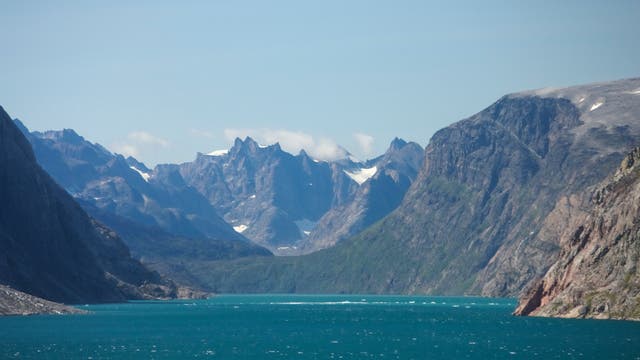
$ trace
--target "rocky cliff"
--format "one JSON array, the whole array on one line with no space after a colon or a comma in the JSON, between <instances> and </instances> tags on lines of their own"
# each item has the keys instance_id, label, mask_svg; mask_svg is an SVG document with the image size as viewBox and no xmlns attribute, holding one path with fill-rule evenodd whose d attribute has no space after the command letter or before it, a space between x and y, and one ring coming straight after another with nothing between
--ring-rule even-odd
<instances>
[{"instance_id":1,"label":"rocky cliff","mask_svg":"<svg viewBox=\"0 0 640 360\"><path fill-rule=\"evenodd\" d=\"M602 184L578 198L582 211L576 212L567 220L568 224L560 238L561 251L559 257L542 279L535 282L522 297L515 313L521 315L628 319L640 319L640 277L638 271L640 264L640 147L625 157L619 169Z\"/></svg>"},{"instance_id":2,"label":"rocky cliff","mask_svg":"<svg viewBox=\"0 0 640 360\"><path fill-rule=\"evenodd\" d=\"M114 233L89 218L68 193L55 183L37 163L30 144L5 111L0 107L0 283L20 291L49 300L70 303L103 302L174 296L177 289L175 285L162 279L157 273L150 271L131 258L128 249Z\"/></svg>"}]
</instances>

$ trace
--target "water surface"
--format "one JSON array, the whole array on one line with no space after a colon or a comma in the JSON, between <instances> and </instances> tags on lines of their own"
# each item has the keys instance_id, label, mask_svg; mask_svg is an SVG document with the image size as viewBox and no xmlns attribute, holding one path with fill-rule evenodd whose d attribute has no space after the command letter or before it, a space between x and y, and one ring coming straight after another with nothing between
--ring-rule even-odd
<instances>
[{"instance_id":1,"label":"water surface","mask_svg":"<svg viewBox=\"0 0 640 360\"><path fill-rule=\"evenodd\" d=\"M208 300L155 302L149 301L82 307L92 311L90 315L11 317L0 318L0 358L89 359L176 359L189 358L224 359L555 359L640 359L640 322L576 320L514 317L510 315L516 304L515 300L462 297L283 295L221 295Z\"/></svg>"}]
</instances>

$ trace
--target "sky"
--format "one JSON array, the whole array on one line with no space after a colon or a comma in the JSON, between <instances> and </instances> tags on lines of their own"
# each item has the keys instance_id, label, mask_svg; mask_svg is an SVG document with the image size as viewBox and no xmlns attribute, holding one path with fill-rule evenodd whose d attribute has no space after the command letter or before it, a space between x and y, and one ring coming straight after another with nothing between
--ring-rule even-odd
<instances>
[{"instance_id":1,"label":"sky","mask_svg":"<svg viewBox=\"0 0 640 360\"><path fill-rule=\"evenodd\" d=\"M0 103L11 116L20 119L32 130L72 128L87 139L101 144L115 152L132 155L149 165L192 161L198 153L228 148L235 137L251 136L265 145L279 140L284 149L296 153L301 147L317 158L328 159L342 156L341 145L362 160L382 153L395 136L424 145L437 130L482 110L506 93L545 87L557 87L640 76L640 1L395 1L145 1L2 1L0 14Z\"/></svg>"}]
</instances>

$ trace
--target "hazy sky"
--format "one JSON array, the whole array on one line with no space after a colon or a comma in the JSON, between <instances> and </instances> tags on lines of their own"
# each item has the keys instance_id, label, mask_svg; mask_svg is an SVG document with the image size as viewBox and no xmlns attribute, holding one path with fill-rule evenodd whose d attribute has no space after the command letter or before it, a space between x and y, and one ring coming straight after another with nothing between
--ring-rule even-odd
<instances>
[{"instance_id":1,"label":"hazy sky","mask_svg":"<svg viewBox=\"0 0 640 360\"><path fill-rule=\"evenodd\" d=\"M337 156L335 144L341 144L362 159L383 151L395 135L425 145L436 130L485 108L505 93L541 87L559 86L640 76L640 1L324 1L206 1L200 2L120 1L3 1L0 5L0 104L14 117L20 118L32 130L73 128L86 138L121 153L131 153L147 163L192 161L196 154L229 147L233 137L249 134L264 142L280 140L288 150L303 146L318 157Z\"/></svg>"}]
</instances>

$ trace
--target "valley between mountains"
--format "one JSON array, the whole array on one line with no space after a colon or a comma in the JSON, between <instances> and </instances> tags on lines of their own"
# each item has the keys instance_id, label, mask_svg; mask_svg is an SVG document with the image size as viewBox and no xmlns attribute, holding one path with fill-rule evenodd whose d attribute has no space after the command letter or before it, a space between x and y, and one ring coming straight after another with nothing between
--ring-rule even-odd
<instances>
[{"instance_id":1,"label":"valley between mountains","mask_svg":"<svg viewBox=\"0 0 640 360\"><path fill-rule=\"evenodd\" d=\"M506 95L476 114L438 131L425 146L395 138L383 155L361 162L346 151L343 159L322 162L302 151L296 155L283 151L279 144L260 144L250 138L236 139L230 149L197 154L192 162L160 165L150 169L137 159L116 154L70 130L36 132L2 110L1 135L0 283L16 290L48 300L67 303L120 301L130 299L206 296L203 293L340 293L523 296L518 314L533 315L640 319L640 294L638 225L638 149L640 142L640 78L562 88L528 91Z\"/></svg>"}]
</instances>

